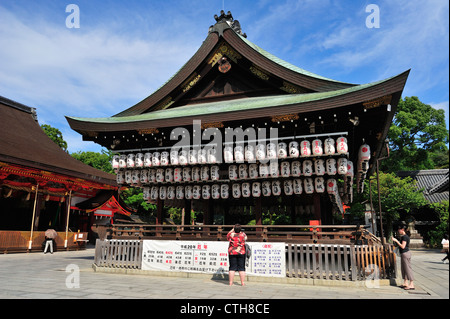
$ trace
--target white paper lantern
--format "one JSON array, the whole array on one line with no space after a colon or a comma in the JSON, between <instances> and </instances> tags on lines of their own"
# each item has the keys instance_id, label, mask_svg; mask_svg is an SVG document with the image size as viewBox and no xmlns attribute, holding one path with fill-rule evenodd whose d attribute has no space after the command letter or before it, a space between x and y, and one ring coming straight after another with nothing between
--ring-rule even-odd
<instances>
[{"instance_id":1,"label":"white paper lantern","mask_svg":"<svg viewBox=\"0 0 450 319\"><path fill-rule=\"evenodd\" d=\"M112 165L113 169L119 169L119 162L120 156L118 155L114 155L112 159Z\"/></svg>"},{"instance_id":2,"label":"white paper lantern","mask_svg":"<svg viewBox=\"0 0 450 319\"><path fill-rule=\"evenodd\" d=\"M319 176L323 176L325 174L326 168L325 170L324 160L320 159L316 159L318 160L314 160L315 174Z\"/></svg>"},{"instance_id":3,"label":"white paper lantern","mask_svg":"<svg viewBox=\"0 0 450 319\"><path fill-rule=\"evenodd\" d=\"M183 169L179 167L175 167L173 173L174 177L174 181L177 182L182 182L183 180Z\"/></svg>"},{"instance_id":4,"label":"white paper lantern","mask_svg":"<svg viewBox=\"0 0 450 319\"><path fill-rule=\"evenodd\" d=\"M252 196L255 197L260 197L261 195L261 184L259 182L256 182L252 183Z\"/></svg>"},{"instance_id":5,"label":"white paper lantern","mask_svg":"<svg viewBox=\"0 0 450 319\"><path fill-rule=\"evenodd\" d=\"M242 196L246 198L249 197L250 197L251 193L250 183L246 182L245 182L243 183L242 184Z\"/></svg>"},{"instance_id":6,"label":"white paper lantern","mask_svg":"<svg viewBox=\"0 0 450 319\"><path fill-rule=\"evenodd\" d=\"M192 168L188 167L184 167L182 171L183 177L182 176L183 180L184 181L188 181L188 182L192 180L191 171L192 173Z\"/></svg>"},{"instance_id":7,"label":"white paper lantern","mask_svg":"<svg viewBox=\"0 0 450 319\"><path fill-rule=\"evenodd\" d=\"M291 172L290 170L290 166L291 166L289 162L283 162L280 164L281 176L284 177L290 177Z\"/></svg>"},{"instance_id":8,"label":"white paper lantern","mask_svg":"<svg viewBox=\"0 0 450 319\"><path fill-rule=\"evenodd\" d=\"M184 199L184 186L177 186L176 189L176 198L179 200Z\"/></svg>"},{"instance_id":9,"label":"white paper lantern","mask_svg":"<svg viewBox=\"0 0 450 319\"><path fill-rule=\"evenodd\" d=\"M119 158L119 168L121 168L122 169L127 167L127 156L125 155L120 155Z\"/></svg>"},{"instance_id":10,"label":"white paper lantern","mask_svg":"<svg viewBox=\"0 0 450 319\"><path fill-rule=\"evenodd\" d=\"M224 159L225 163L232 163L233 161L233 147L231 146L225 146L224 149Z\"/></svg>"},{"instance_id":11,"label":"white paper lantern","mask_svg":"<svg viewBox=\"0 0 450 319\"><path fill-rule=\"evenodd\" d=\"M292 157L298 157L300 153L299 148L299 143L296 141L291 141L289 144L289 156Z\"/></svg>"},{"instance_id":12,"label":"white paper lantern","mask_svg":"<svg viewBox=\"0 0 450 319\"><path fill-rule=\"evenodd\" d=\"M291 175L297 177L301 175L301 165L299 161L293 161L291 164Z\"/></svg>"},{"instance_id":13,"label":"white paper lantern","mask_svg":"<svg viewBox=\"0 0 450 319\"><path fill-rule=\"evenodd\" d=\"M346 177L353 178L354 176L354 166L352 161L348 160L347 161L347 168Z\"/></svg>"},{"instance_id":14,"label":"white paper lantern","mask_svg":"<svg viewBox=\"0 0 450 319\"><path fill-rule=\"evenodd\" d=\"M347 159L345 158L339 158L337 161L337 170L338 174L343 175L345 175L347 172Z\"/></svg>"},{"instance_id":15,"label":"white paper lantern","mask_svg":"<svg viewBox=\"0 0 450 319\"><path fill-rule=\"evenodd\" d=\"M201 186L199 185L194 185L192 191L192 195L193 199L200 199L201 197Z\"/></svg>"},{"instance_id":16,"label":"white paper lantern","mask_svg":"<svg viewBox=\"0 0 450 319\"><path fill-rule=\"evenodd\" d=\"M144 167L151 167L152 165L152 153L147 152L147 153L144 154Z\"/></svg>"},{"instance_id":17,"label":"white paper lantern","mask_svg":"<svg viewBox=\"0 0 450 319\"><path fill-rule=\"evenodd\" d=\"M165 186L161 186L159 189L159 199L164 200L166 199L167 195L167 187Z\"/></svg>"},{"instance_id":18,"label":"white paper lantern","mask_svg":"<svg viewBox=\"0 0 450 319\"><path fill-rule=\"evenodd\" d=\"M273 177L279 177L279 169L277 161L271 161L269 165L270 176Z\"/></svg>"},{"instance_id":19,"label":"white paper lantern","mask_svg":"<svg viewBox=\"0 0 450 319\"><path fill-rule=\"evenodd\" d=\"M198 150L198 163L201 164L206 164L207 162L207 153L206 149L203 148L203 149Z\"/></svg>"},{"instance_id":20,"label":"white paper lantern","mask_svg":"<svg viewBox=\"0 0 450 319\"><path fill-rule=\"evenodd\" d=\"M249 167L249 177L252 179L258 178L258 165L256 164L250 164Z\"/></svg>"},{"instance_id":21,"label":"white paper lantern","mask_svg":"<svg viewBox=\"0 0 450 319\"><path fill-rule=\"evenodd\" d=\"M288 152L287 148L287 144L285 142L282 142L278 143L278 158L287 158Z\"/></svg>"},{"instance_id":22,"label":"white paper lantern","mask_svg":"<svg viewBox=\"0 0 450 319\"><path fill-rule=\"evenodd\" d=\"M170 152L164 151L162 153L161 151L160 164L162 166L168 166L170 162L169 153Z\"/></svg>"},{"instance_id":23,"label":"white paper lantern","mask_svg":"<svg viewBox=\"0 0 450 319\"><path fill-rule=\"evenodd\" d=\"M193 167L192 170L192 181L200 181L200 168L198 167Z\"/></svg>"},{"instance_id":24,"label":"white paper lantern","mask_svg":"<svg viewBox=\"0 0 450 319\"><path fill-rule=\"evenodd\" d=\"M310 142L307 140L302 140L300 144L300 153L301 157L307 157L311 156L311 151Z\"/></svg>"},{"instance_id":25,"label":"white paper lantern","mask_svg":"<svg viewBox=\"0 0 450 319\"><path fill-rule=\"evenodd\" d=\"M116 176L116 180L119 185L121 185L125 184L125 172L123 171L118 171Z\"/></svg>"},{"instance_id":26,"label":"white paper lantern","mask_svg":"<svg viewBox=\"0 0 450 319\"><path fill-rule=\"evenodd\" d=\"M130 170L126 170L125 173L125 183L131 185L132 183L132 171Z\"/></svg>"},{"instance_id":27,"label":"white paper lantern","mask_svg":"<svg viewBox=\"0 0 450 319\"><path fill-rule=\"evenodd\" d=\"M238 169L236 165L230 165L229 168L229 179L232 180L237 180L238 178Z\"/></svg>"},{"instance_id":28,"label":"white paper lantern","mask_svg":"<svg viewBox=\"0 0 450 319\"><path fill-rule=\"evenodd\" d=\"M209 179L209 171L210 171L208 166L203 166L200 168L201 180L204 181L210 180Z\"/></svg>"},{"instance_id":29,"label":"white paper lantern","mask_svg":"<svg viewBox=\"0 0 450 319\"><path fill-rule=\"evenodd\" d=\"M214 147L210 147L212 148L207 149L207 161L209 164L213 164L217 163L217 152L215 148Z\"/></svg>"},{"instance_id":30,"label":"white paper lantern","mask_svg":"<svg viewBox=\"0 0 450 319\"><path fill-rule=\"evenodd\" d=\"M144 154L142 153L137 153L135 156L135 168L143 168L144 166Z\"/></svg>"},{"instance_id":31,"label":"white paper lantern","mask_svg":"<svg viewBox=\"0 0 450 319\"><path fill-rule=\"evenodd\" d=\"M337 181L334 179L328 179L327 182L327 193L330 194L338 194L338 192Z\"/></svg>"},{"instance_id":32,"label":"white paper lantern","mask_svg":"<svg viewBox=\"0 0 450 319\"><path fill-rule=\"evenodd\" d=\"M325 155L334 155L335 153L335 143L334 139L330 138L326 138L324 142L324 151Z\"/></svg>"},{"instance_id":33,"label":"white paper lantern","mask_svg":"<svg viewBox=\"0 0 450 319\"><path fill-rule=\"evenodd\" d=\"M240 179L247 179L248 177L248 169L246 164L240 164L239 167L239 172L238 170L239 178Z\"/></svg>"},{"instance_id":34,"label":"white paper lantern","mask_svg":"<svg viewBox=\"0 0 450 319\"><path fill-rule=\"evenodd\" d=\"M159 188L157 186L153 186L151 189L150 196L152 200L157 200L159 197Z\"/></svg>"},{"instance_id":35,"label":"white paper lantern","mask_svg":"<svg viewBox=\"0 0 450 319\"><path fill-rule=\"evenodd\" d=\"M257 144L256 149L256 159L262 161L260 160L265 160L266 156L266 146L263 144Z\"/></svg>"},{"instance_id":36,"label":"white paper lantern","mask_svg":"<svg viewBox=\"0 0 450 319\"><path fill-rule=\"evenodd\" d=\"M193 187L191 185L187 185L186 187L185 185L185 198L188 199L192 199L193 197Z\"/></svg>"},{"instance_id":37,"label":"white paper lantern","mask_svg":"<svg viewBox=\"0 0 450 319\"><path fill-rule=\"evenodd\" d=\"M220 186L220 190L221 198L224 199L228 199L229 197L229 185L227 184L223 184Z\"/></svg>"},{"instance_id":38,"label":"white paper lantern","mask_svg":"<svg viewBox=\"0 0 450 319\"><path fill-rule=\"evenodd\" d=\"M216 184L213 184L211 187L211 195L213 199L220 199L220 185Z\"/></svg>"},{"instance_id":39,"label":"white paper lantern","mask_svg":"<svg viewBox=\"0 0 450 319\"><path fill-rule=\"evenodd\" d=\"M284 192L285 195L289 195L288 196L293 194L293 184L292 180L284 180L283 184Z\"/></svg>"},{"instance_id":40,"label":"white paper lantern","mask_svg":"<svg viewBox=\"0 0 450 319\"><path fill-rule=\"evenodd\" d=\"M152 155L152 166L160 166L160 153L158 152L154 152Z\"/></svg>"},{"instance_id":41,"label":"white paper lantern","mask_svg":"<svg viewBox=\"0 0 450 319\"><path fill-rule=\"evenodd\" d=\"M203 185L202 188L202 198L205 199L209 199L211 196L211 189L210 185Z\"/></svg>"},{"instance_id":42,"label":"white paper lantern","mask_svg":"<svg viewBox=\"0 0 450 319\"><path fill-rule=\"evenodd\" d=\"M174 178L173 174L173 170L172 168L168 168L166 169L165 170L165 181L168 182L173 182Z\"/></svg>"},{"instance_id":43,"label":"white paper lantern","mask_svg":"<svg viewBox=\"0 0 450 319\"><path fill-rule=\"evenodd\" d=\"M337 171L336 164L336 160L334 158L330 158L326 160L326 171L328 175L336 175Z\"/></svg>"},{"instance_id":44,"label":"white paper lantern","mask_svg":"<svg viewBox=\"0 0 450 319\"><path fill-rule=\"evenodd\" d=\"M306 194L313 194L314 190L314 186L313 179L309 177L304 179L304 189Z\"/></svg>"},{"instance_id":45,"label":"white paper lantern","mask_svg":"<svg viewBox=\"0 0 450 319\"><path fill-rule=\"evenodd\" d=\"M319 139L314 139L312 143L312 154L315 156L319 156L323 155L323 150L322 141Z\"/></svg>"},{"instance_id":46,"label":"white paper lantern","mask_svg":"<svg viewBox=\"0 0 450 319\"><path fill-rule=\"evenodd\" d=\"M263 196L271 196L272 191L271 190L271 183L268 181L264 181L262 184L262 190Z\"/></svg>"},{"instance_id":47,"label":"white paper lantern","mask_svg":"<svg viewBox=\"0 0 450 319\"><path fill-rule=\"evenodd\" d=\"M369 167L369 163L371 156L370 151L370 147L368 144L364 144L359 148L358 160L360 164L358 165L358 169L363 172L365 173L368 171Z\"/></svg>"},{"instance_id":48,"label":"white paper lantern","mask_svg":"<svg viewBox=\"0 0 450 319\"><path fill-rule=\"evenodd\" d=\"M149 174L148 170L144 170L146 169L140 171L140 180L141 184L147 184L149 182L149 178L148 174Z\"/></svg>"},{"instance_id":49,"label":"white paper lantern","mask_svg":"<svg viewBox=\"0 0 450 319\"><path fill-rule=\"evenodd\" d=\"M259 175L264 178L268 177L269 175L269 168L268 164L264 163L263 163L259 165Z\"/></svg>"},{"instance_id":50,"label":"white paper lantern","mask_svg":"<svg viewBox=\"0 0 450 319\"><path fill-rule=\"evenodd\" d=\"M315 187L315 191L318 193L323 193L325 190L325 181L323 177L317 177L314 179Z\"/></svg>"},{"instance_id":51,"label":"white paper lantern","mask_svg":"<svg viewBox=\"0 0 450 319\"><path fill-rule=\"evenodd\" d=\"M127 157L127 168L134 168L135 166L135 155L133 154L128 154Z\"/></svg>"},{"instance_id":52,"label":"white paper lantern","mask_svg":"<svg viewBox=\"0 0 450 319\"><path fill-rule=\"evenodd\" d=\"M303 172L303 176L312 176L313 172L313 164L311 160L304 160L302 164L303 168L302 170Z\"/></svg>"},{"instance_id":53,"label":"white paper lantern","mask_svg":"<svg viewBox=\"0 0 450 319\"><path fill-rule=\"evenodd\" d=\"M275 143L271 142L267 144L266 152L267 154L267 158L270 159L275 159L277 156L277 147Z\"/></svg>"},{"instance_id":54,"label":"white paper lantern","mask_svg":"<svg viewBox=\"0 0 450 319\"><path fill-rule=\"evenodd\" d=\"M198 162L198 154L197 150L189 150L189 164L194 165L196 165Z\"/></svg>"},{"instance_id":55,"label":"white paper lantern","mask_svg":"<svg viewBox=\"0 0 450 319\"><path fill-rule=\"evenodd\" d=\"M249 162L253 162L255 159L255 147L252 145L250 144L245 147L245 151L244 158L245 156L245 161Z\"/></svg>"},{"instance_id":56,"label":"white paper lantern","mask_svg":"<svg viewBox=\"0 0 450 319\"><path fill-rule=\"evenodd\" d=\"M156 181L156 170L154 169L149 169L148 172L149 172L148 177L149 175L149 182L151 183L155 183Z\"/></svg>"},{"instance_id":57,"label":"white paper lantern","mask_svg":"<svg viewBox=\"0 0 450 319\"><path fill-rule=\"evenodd\" d=\"M220 175L219 172L219 166L215 165L213 165L212 167L211 165L210 172L211 176L211 180L219 180Z\"/></svg>"},{"instance_id":58,"label":"white paper lantern","mask_svg":"<svg viewBox=\"0 0 450 319\"><path fill-rule=\"evenodd\" d=\"M143 199L144 201L148 201L150 198L150 187L143 187Z\"/></svg>"},{"instance_id":59,"label":"white paper lantern","mask_svg":"<svg viewBox=\"0 0 450 319\"><path fill-rule=\"evenodd\" d=\"M234 149L234 156L235 160L237 163L241 163L244 162L245 157L244 156L244 149L242 145L236 145Z\"/></svg>"},{"instance_id":60,"label":"white paper lantern","mask_svg":"<svg viewBox=\"0 0 450 319\"><path fill-rule=\"evenodd\" d=\"M302 183L301 179L294 179L293 182L293 188L294 194L300 195L300 193L301 195L303 190Z\"/></svg>"},{"instance_id":61,"label":"white paper lantern","mask_svg":"<svg viewBox=\"0 0 450 319\"><path fill-rule=\"evenodd\" d=\"M164 182L164 173L165 175L164 169L158 168L160 169L156 169L156 182L159 183Z\"/></svg>"},{"instance_id":62,"label":"white paper lantern","mask_svg":"<svg viewBox=\"0 0 450 319\"><path fill-rule=\"evenodd\" d=\"M336 149L338 154L344 154L348 153L348 146L347 139L344 137L339 137L336 141Z\"/></svg>"},{"instance_id":63,"label":"white paper lantern","mask_svg":"<svg viewBox=\"0 0 450 319\"><path fill-rule=\"evenodd\" d=\"M170 152L170 161L171 165L178 165L179 163L179 159L178 150L174 149L173 148Z\"/></svg>"},{"instance_id":64,"label":"white paper lantern","mask_svg":"<svg viewBox=\"0 0 450 319\"><path fill-rule=\"evenodd\" d=\"M279 180L276 180L272 181L272 191L273 195L277 196L281 195L281 184Z\"/></svg>"},{"instance_id":65,"label":"white paper lantern","mask_svg":"<svg viewBox=\"0 0 450 319\"><path fill-rule=\"evenodd\" d=\"M240 198L241 196L241 189L240 184L235 183L235 184L232 185L232 192L233 198Z\"/></svg>"},{"instance_id":66,"label":"white paper lantern","mask_svg":"<svg viewBox=\"0 0 450 319\"><path fill-rule=\"evenodd\" d=\"M168 186L167 189L167 199L170 200L176 199L175 198L175 186Z\"/></svg>"},{"instance_id":67,"label":"white paper lantern","mask_svg":"<svg viewBox=\"0 0 450 319\"><path fill-rule=\"evenodd\" d=\"M188 163L188 151L186 150L181 150L179 153L179 158L178 156L179 164L182 165L187 165Z\"/></svg>"}]
</instances>

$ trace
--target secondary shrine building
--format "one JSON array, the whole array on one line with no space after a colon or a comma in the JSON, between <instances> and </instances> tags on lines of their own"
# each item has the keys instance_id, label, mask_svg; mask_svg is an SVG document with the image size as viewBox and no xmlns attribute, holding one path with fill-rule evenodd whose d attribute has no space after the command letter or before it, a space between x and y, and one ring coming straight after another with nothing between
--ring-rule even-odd
<instances>
[{"instance_id":1,"label":"secondary shrine building","mask_svg":"<svg viewBox=\"0 0 450 319\"><path fill-rule=\"evenodd\" d=\"M93 141L115 152L113 163L119 185L139 187L143 189L145 199L158 204L158 223L163 222L163 206L183 207L188 212L194 210L203 212L203 223L245 224L253 220L259 226L265 217L284 219L284 223L306 225L312 220L324 225L335 224L335 217L344 213L344 204L351 205L354 192L362 192L364 181L373 171L375 161L385 149L385 139L410 70L373 83L355 84L340 82L314 74L282 60L250 42L230 13L226 14L222 11L199 49L172 78L147 98L117 114L106 118L83 118L67 117L70 127L81 134L84 140Z\"/></svg>"}]
</instances>

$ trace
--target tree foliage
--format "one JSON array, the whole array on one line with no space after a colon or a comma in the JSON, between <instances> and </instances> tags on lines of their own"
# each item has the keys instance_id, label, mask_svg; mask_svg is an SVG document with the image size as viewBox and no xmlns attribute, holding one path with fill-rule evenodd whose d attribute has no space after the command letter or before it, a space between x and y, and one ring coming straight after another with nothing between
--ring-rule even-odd
<instances>
[{"instance_id":1,"label":"tree foliage","mask_svg":"<svg viewBox=\"0 0 450 319\"><path fill-rule=\"evenodd\" d=\"M114 173L111 163L112 159L112 152L108 150L103 149L100 153L88 151L89 152L83 152L79 151L71 154L71 156L82 162L95 168L103 171L109 173Z\"/></svg>"},{"instance_id":2,"label":"tree foliage","mask_svg":"<svg viewBox=\"0 0 450 319\"><path fill-rule=\"evenodd\" d=\"M63 136L60 130L49 125L45 124L44 123L41 127L47 136L60 147L66 152L67 152L68 145L66 141L63 138Z\"/></svg>"},{"instance_id":3,"label":"tree foliage","mask_svg":"<svg viewBox=\"0 0 450 319\"><path fill-rule=\"evenodd\" d=\"M420 101L416 96L403 98L399 102L398 107L389 131L388 135L390 142L391 153L390 158L382 162L382 170L388 172L394 172L404 170L412 170L431 169L448 166L448 149L446 145L449 141L448 136L449 133L446 127L444 110L434 108Z\"/></svg>"}]
</instances>

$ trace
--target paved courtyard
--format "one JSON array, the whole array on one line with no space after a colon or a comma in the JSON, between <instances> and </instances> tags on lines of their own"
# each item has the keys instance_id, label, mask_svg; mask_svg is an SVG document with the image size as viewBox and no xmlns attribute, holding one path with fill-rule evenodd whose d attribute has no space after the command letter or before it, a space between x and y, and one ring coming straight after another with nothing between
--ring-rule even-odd
<instances>
[{"instance_id":1,"label":"paved courtyard","mask_svg":"<svg viewBox=\"0 0 450 319\"><path fill-rule=\"evenodd\" d=\"M249 282L243 287L239 284L229 287L226 280L216 280L212 278L186 278L140 275L100 273L93 270L94 249L91 247L83 251L59 252L52 254L34 253L10 254L0 255L0 298L19 299L35 298L42 299L65 299L70 298L93 299L123 299L127 298L162 299L219 299L235 299L241 296L246 299L272 300L279 299L449 299L449 264L442 264L443 254L436 250L414 250L412 260L414 273L416 277L416 291L408 291L392 286L380 286L379 288L331 286L315 286L258 282Z\"/></svg>"}]
</instances>

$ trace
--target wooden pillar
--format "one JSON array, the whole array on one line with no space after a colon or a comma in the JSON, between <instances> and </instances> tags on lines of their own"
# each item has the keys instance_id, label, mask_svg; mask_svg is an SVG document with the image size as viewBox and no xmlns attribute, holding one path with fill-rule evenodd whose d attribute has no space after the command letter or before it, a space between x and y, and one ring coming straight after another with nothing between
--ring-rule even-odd
<instances>
[{"instance_id":1,"label":"wooden pillar","mask_svg":"<svg viewBox=\"0 0 450 319\"><path fill-rule=\"evenodd\" d=\"M256 199L255 197L255 219L256 225L262 225L262 201L261 197L257 197Z\"/></svg>"},{"instance_id":2,"label":"wooden pillar","mask_svg":"<svg viewBox=\"0 0 450 319\"><path fill-rule=\"evenodd\" d=\"M164 211L164 201L158 198L157 201L157 212L156 221L156 225L163 225ZM162 228L160 227L156 227L156 236L160 237Z\"/></svg>"},{"instance_id":3,"label":"wooden pillar","mask_svg":"<svg viewBox=\"0 0 450 319\"><path fill-rule=\"evenodd\" d=\"M320 195L318 194L314 194L313 196L314 214L314 219L316 220L320 220L322 223L321 208L320 199Z\"/></svg>"}]
</instances>

